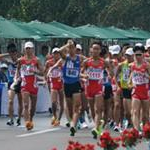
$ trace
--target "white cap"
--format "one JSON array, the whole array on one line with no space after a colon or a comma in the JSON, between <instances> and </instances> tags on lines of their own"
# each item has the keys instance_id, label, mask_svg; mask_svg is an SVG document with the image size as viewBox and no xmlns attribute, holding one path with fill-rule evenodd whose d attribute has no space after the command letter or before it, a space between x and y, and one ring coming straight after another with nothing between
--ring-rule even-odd
<instances>
[{"instance_id":1,"label":"white cap","mask_svg":"<svg viewBox=\"0 0 150 150\"><path fill-rule=\"evenodd\" d=\"M80 44L76 44L76 49L78 49L82 50L82 46Z\"/></svg>"},{"instance_id":2,"label":"white cap","mask_svg":"<svg viewBox=\"0 0 150 150\"><path fill-rule=\"evenodd\" d=\"M111 48L110 54L111 53L113 56L115 54L119 54L121 50L121 47L118 45L113 45Z\"/></svg>"},{"instance_id":3,"label":"white cap","mask_svg":"<svg viewBox=\"0 0 150 150\"><path fill-rule=\"evenodd\" d=\"M136 43L135 46L139 46L140 47L144 45L141 43Z\"/></svg>"},{"instance_id":4,"label":"white cap","mask_svg":"<svg viewBox=\"0 0 150 150\"><path fill-rule=\"evenodd\" d=\"M109 46L109 53L112 53L113 46Z\"/></svg>"},{"instance_id":5,"label":"white cap","mask_svg":"<svg viewBox=\"0 0 150 150\"><path fill-rule=\"evenodd\" d=\"M134 48L128 48L125 53L126 54L132 56L134 54L133 49Z\"/></svg>"},{"instance_id":6,"label":"white cap","mask_svg":"<svg viewBox=\"0 0 150 150\"><path fill-rule=\"evenodd\" d=\"M56 47L52 49L52 53L59 52L60 49L57 47Z\"/></svg>"},{"instance_id":7,"label":"white cap","mask_svg":"<svg viewBox=\"0 0 150 150\"><path fill-rule=\"evenodd\" d=\"M0 68L8 68L8 65L4 63L2 63L1 65L0 63Z\"/></svg>"},{"instance_id":8,"label":"white cap","mask_svg":"<svg viewBox=\"0 0 150 150\"><path fill-rule=\"evenodd\" d=\"M24 48L34 48L34 44L31 42L29 41L25 43Z\"/></svg>"},{"instance_id":9,"label":"white cap","mask_svg":"<svg viewBox=\"0 0 150 150\"><path fill-rule=\"evenodd\" d=\"M146 42L146 49L150 47L150 39L147 39Z\"/></svg>"}]
</instances>

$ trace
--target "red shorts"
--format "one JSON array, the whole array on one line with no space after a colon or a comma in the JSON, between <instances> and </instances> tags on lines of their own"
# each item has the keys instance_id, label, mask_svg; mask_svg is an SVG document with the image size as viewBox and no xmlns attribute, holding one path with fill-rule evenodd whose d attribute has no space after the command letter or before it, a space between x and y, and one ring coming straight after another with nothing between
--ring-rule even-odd
<instances>
[{"instance_id":1,"label":"red shorts","mask_svg":"<svg viewBox=\"0 0 150 150\"><path fill-rule=\"evenodd\" d=\"M149 85L148 84L144 84L142 85L138 85L132 89L132 98L140 100L149 100Z\"/></svg>"},{"instance_id":2,"label":"red shorts","mask_svg":"<svg viewBox=\"0 0 150 150\"><path fill-rule=\"evenodd\" d=\"M102 95L103 93L103 85L98 83L97 81L89 81L89 82L85 87L85 94L87 98L93 98L97 95Z\"/></svg>"},{"instance_id":3,"label":"red shorts","mask_svg":"<svg viewBox=\"0 0 150 150\"><path fill-rule=\"evenodd\" d=\"M38 91L38 87L36 87L30 84L26 84L26 85L21 87L21 92L27 92L33 95L37 95Z\"/></svg>"},{"instance_id":4,"label":"red shorts","mask_svg":"<svg viewBox=\"0 0 150 150\"><path fill-rule=\"evenodd\" d=\"M50 84L51 89L54 90L61 90L63 88L63 84L62 80L52 80Z\"/></svg>"}]
</instances>

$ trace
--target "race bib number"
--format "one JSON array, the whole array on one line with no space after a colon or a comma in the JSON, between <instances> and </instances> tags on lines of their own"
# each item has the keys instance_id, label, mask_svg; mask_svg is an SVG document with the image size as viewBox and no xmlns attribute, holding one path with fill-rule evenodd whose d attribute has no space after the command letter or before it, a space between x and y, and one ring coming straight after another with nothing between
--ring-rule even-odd
<instances>
[{"instance_id":1,"label":"race bib number","mask_svg":"<svg viewBox=\"0 0 150 150\"><path fill-rule=\"evenodd\" d=\"M146 78L145 74L141 73L134 73L132 79L133 84L138 84L139 85L147 83L149 83L149 80L150 79Z\"/></svg>"},{"instance_id":2,"label":"race bib number","mask_svg":"<svg viewBox=\"0 0 150 150\"><path fill-rule=\"evenodd\" d=\"M75 78L79 76L79 71L75 69L68 68L66 71L66 75L67 77L71 77Z\"/></svg>"},{"instance_id":3,"label":"race bib number","mask_svg":"<svg viewBox=\"0 0 150 150\"><path fill-rule=\"evenodd\" d=\"M62 75L61 70L59 69L53 69L50 75L51 78L55 78L63 76Z\"/></svg>"},{"instance_id":4,"label":"race bib number","mask_svg":"<svg viewBox=\"0 0 150 150\"><path fill-rule=\"evenodd\" d=\"M90 80L102 80L103 78L103 71L100 69L89 69L87 72Z\"/></svg>"},{"instance_id":5,"label":"race bib number","mask_svg":"<svg viewBox=\"0 0 150 150\"><path fill-rule=\"evenodd\" d=\"M27 76L34 75L34 73L36 70L35 66L31 65L24 65L23 67L22 65L22 70L21 71L22 75Z\"/></svg>"},{"instance_id":6,"label":"race bib number","mask_svg":"<svg viewBox=\"0 0 150 150\"><path fill-rule=\"evenodd\" d=\"M123 71L123 81L128 81L129 77L129 74L130 72L128 68L124 68Z\"/></svg>"}]
</instances>

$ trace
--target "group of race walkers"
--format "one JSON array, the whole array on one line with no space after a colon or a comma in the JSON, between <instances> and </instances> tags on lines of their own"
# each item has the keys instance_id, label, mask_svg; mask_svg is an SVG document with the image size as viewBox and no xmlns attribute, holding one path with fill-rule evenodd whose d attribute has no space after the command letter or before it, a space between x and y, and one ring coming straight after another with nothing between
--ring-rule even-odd
<instances>
[{"instance_id":1,"label":"group of race walkers","mask_svg":"<svg viewBox=\"0 0 150 150\"><path fill-rule=\"evenodd\" d=\"M56 126L60 126L62 117L64 111L68 122L66 124L70 129L70 135L74 136L77 131L78 124L85 123L86 117L94 122L94 127L91 132L94 139L101 134L103 128L107 128L108 126L117 132L121 132L124 129L132 127L140 131L142 127L149 120L150 114L149 116L150 90L150 38L146 42L146 46L138 43L133 46L127 44L122 47L118 45L109 46L109 47L103 45L101 41L95 41L90 45L89 52L89 56L84 56L82 47L73 40L69 39L66 44L61 47L53 47L51 54L46 55L46 61L44 65L42 65L39 58L35 56L35 47L33 43L29 41L24 44L24 48L22 56L18 56L17 50L15 44L11 44L7 46L8 54L0 54L1 61L4 61L6 56L11 57L11 62L6 61L9 76L8 81L8 97L9 95L8 110L10 119L8 120L7 125L14 125L13 112L13 103L15 94L18 94L18 114L17 125L21 125L21 116L23 115L25 122L25 126L27 130L33 129L34 125L33 119L36 109L38 88L37 81L42 79L48 85L50 92L53 116L51 119L51 125Z\"/></svg>"}]
</instances>

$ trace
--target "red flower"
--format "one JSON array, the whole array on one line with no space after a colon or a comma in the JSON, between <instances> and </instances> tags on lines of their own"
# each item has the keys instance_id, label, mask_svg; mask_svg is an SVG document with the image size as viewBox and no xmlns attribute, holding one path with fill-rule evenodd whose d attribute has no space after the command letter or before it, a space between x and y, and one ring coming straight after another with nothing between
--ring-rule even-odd
<instances>
[{"instance_id":1,"label":"red flower","mask_svg":"<svg viewBox=\"0 0 150 150\"><path fill-rule=\"evenodd\" d=\"M50 149L53 150L57 150L57 148L52 148L54 149Z\"/></svg>"},{"instance_id":2,"label":"red flower","mask_svg":"<svg viewBox=\"0 0 150 150\"><path fill-rule=\"evenodd\" d=\"M78 142L70 141L69 140L69 144L67 148L65 149L68 150L94 150L95 148L96 147L92 144L88 144L90 143L84 145Z\"/></svg>"},{"instance_id":3,"label":"red flower","mask_svg":"<svg viewBox=\"0 0 150 150\"><path fill-rule=\"evenodd\" d=\"M143 136L145 139L150 140L150 122L147 122L143 127Z\"/></svg>"},{"instance_id":4,"label":"red flower","mask_svg":"<svg viewBox=\"0 0 150 150\"><path fill-rule=\"evenodd\" d=\"M124 130L122 134L121 133L122 146L127 147L131 147L136 145L140 140L139 141L140 137L139 133L136 129L132 128L133 129Z\"/></svg>"},{"instance_id":5,"label":"red flower","mask_svg":"<svg viewBox=\"0 0 150 150\"><path fill-rule=\"evenodd\" d=\"M111 137L109 132L107 131L106 131L101 135L100 140L100 142L98 142L98 146L100 146L102 148L109 150L114 150L120 145L117 143L119 140L119 139L118 137L116 141L116 139Z\"/></svg>"}]
</instances>

